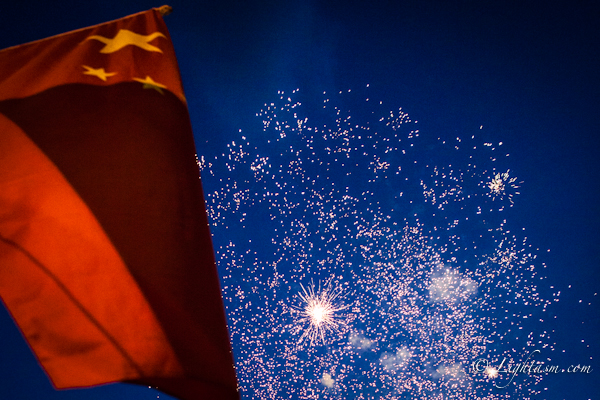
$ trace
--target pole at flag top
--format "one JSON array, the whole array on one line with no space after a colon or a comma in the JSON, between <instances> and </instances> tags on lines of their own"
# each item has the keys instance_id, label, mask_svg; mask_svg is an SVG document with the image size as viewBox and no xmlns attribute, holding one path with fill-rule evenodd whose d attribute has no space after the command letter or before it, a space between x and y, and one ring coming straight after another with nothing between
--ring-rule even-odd
<instances>
[{"instance_id":1,"label":"pole at flag top","mask_svg":"<svg viewBox=\"0 0 600 400\"><path fill-rule=\"evenodd\" d=\"M156 9L159 11L159 12L163 17L170 14L173 10L174 9L170 6L168 5L164 5Z\"/></svg>"}]
</instances>

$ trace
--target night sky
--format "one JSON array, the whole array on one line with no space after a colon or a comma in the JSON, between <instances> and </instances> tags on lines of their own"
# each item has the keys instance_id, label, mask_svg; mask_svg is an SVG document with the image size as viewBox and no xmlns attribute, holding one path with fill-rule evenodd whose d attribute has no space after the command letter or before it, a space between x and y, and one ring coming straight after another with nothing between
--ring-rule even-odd
<instances>
[{"instance_id":1,"label":"night sky","mask_svg":"<svg viewBox=\"0 0 600 400\"><path fill-rule=\"evenodd\" d=\"M591 374L555 374L536 383L540 399L593 399L600 393L598 331L600 327L598 288L600 281L599 244L600 148L600 5L593 1L419 1L266 1L170 2L175 11L165 18L177 54L199 155L216 164L243 133L258 154L269 155L265 137L262 119L256 115L281 97L278 91L285 91L284 101L296 88L308 114L331 93L368 91L368 97L390 109L405 111L417 125L421 142L415 146L430 153L413 155L416 159L434 163L439 154L436 139L477 136L481 143L502 143L502 152L511 155L504 165L519 179L519 193L507 209L511 224L525 230L540 273L546 277L537 288L543 298L551 300L543 330L550 332L552 350L543 355L565 368L571 364L591 365ZM96 3L59 1L42 3L25 0L4 4L0 16L0 49L110 20L162 5L145 1L100 2ZM54 391L8 314L0 312L0 397L17 399L155 399L159 393L143 387L120 384L82 390ZM228 261L223 247L230 237L240 241L251 235L258 250L270 242L268 227L261 227L258 220L249 219L246 226L216 224L213 230L218 258ZM204 190L216 200L220 182L203 168ZM320 387L321 398L351 398L359 383L339 392ZM307 279L286 282L290 296L309 281L308 270L288 275ZM262 395L241 379L243 399L259 399ZM300 390L284 389L279 398L303 398ZM239 298L227 306L237 322L242 313L233 311ZM236 275L229 265L220 264L220 272ZM355 117L369 119L352 102ZM369 392L374 398L388 398L384 392ZM415 393L409 391L399 398L413 398ZM252 315L248 315L248 331L252 330ZM218 222L231 222L232 213ZM379 332L371 325L365 332ZM512 341L502 351L511 351ZM522 398L517 390L511 398ZM530 378L519 376L520 383Z\"/></svg>"}]
</instances>

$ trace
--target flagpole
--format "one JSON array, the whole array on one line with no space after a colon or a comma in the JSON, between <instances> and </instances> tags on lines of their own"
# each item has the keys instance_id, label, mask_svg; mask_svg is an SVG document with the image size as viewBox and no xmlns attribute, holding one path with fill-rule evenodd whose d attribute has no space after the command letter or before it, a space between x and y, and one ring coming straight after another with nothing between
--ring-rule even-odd
<instances>
[{"instance_id":1,"label":"flagpole","mask_svg":"<svg viewBox=\"0 0 600 400\"><path fill-rule=\"evenodd\" d=\"M173 8L171 6L167 5L163 5L163 6L156 8L163 17L169 14L173 11Z\"/></svg>"}]
</instances>

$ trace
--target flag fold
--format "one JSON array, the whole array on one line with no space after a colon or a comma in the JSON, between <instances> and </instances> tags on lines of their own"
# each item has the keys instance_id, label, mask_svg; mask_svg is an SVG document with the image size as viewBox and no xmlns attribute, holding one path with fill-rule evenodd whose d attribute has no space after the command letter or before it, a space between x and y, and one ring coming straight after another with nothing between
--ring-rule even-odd
<instances>
[{"instance_id":1,"label":"flag fold","mask_svg":"<svg viewBox=\"0 0 600 400\"><path fill-rule=\"evenodd\" d=\"M168 31L158 10L151 10L114 21L0 51L0 296L56 388L80 387L120 381L151 385L182 399L239 399L218 277L195 155L193 136L177 63Z\"/></svg>"}]
</instances>

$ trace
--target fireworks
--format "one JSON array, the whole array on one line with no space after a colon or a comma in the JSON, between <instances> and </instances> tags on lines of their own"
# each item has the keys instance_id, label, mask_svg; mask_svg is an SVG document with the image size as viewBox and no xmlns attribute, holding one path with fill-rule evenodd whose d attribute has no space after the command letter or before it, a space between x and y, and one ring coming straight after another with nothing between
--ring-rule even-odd
<instances>
[{"instance_id":1,"label":"fireworks","mask_svg":"<svg viewBox=\"0 0 600 400\"><path fill-rule=\"evenodd\" d=\"M493 379L497 378L498 376L498 371L496 368L492 367L486 367L485 371L484 372L487 376L488 378Z\"/></svg>"},{"instance_id":2,"label":"fireworks","mask_svg":"<svg viewBox=\"0 0 600 400\"><path fill-rule=\"evenodd\" d=\"M502 198L507 195L512 207L513 201L513 196L520 194L516 190L520 186L516 184L517 178L509 176L510 170L505 171L507 172L501 173L496 173L493 177L487 184L487 185L490 190L490 194L494 200L497 197ZM514 194L509 192L509 189L515 192Z\"/></svg>"},{"instance_id":3,"label":"fireworks","mask_svg":"<svg viewBox=\"0 0 600 400\"><path fill-rule=\"evenodd\" d=\"M260 131L243 130L221 156L200 158L210 220L214 236L241 392L244 399L390 399L395 398L506 399L518 392L520 397L535 396L540 376L518 381L501 393L495 392L486 375L469 373L471 362L484 356L492 364L519 349L541 344L551 349L550 335L534 323L541 320L549 303L537 293L541 278L535 252L509 217L518 186L501 143L481 142L474 132L451 138L423 135L405 111L397 108L390 110L359 90L323 96L320 104L303 105L299 91L281 95L257 114ZM307 281L325 284L303 286Z\"/></svg>"},{"instance_id":4,"label":"fireworks","mask_svg":"<svg viewBox=\"0 0 600 400\"><path fill-rule=\"evenodd\" d=\"M340 288L332 288L330 280L322 291L320 285L316 292L314 284L311 282L308 290L302 286L302 291L299 295L302 302L301 306L292 308L299 317L297 317L295 333L302 332L298 342L301 343L306 340L312 345L320 344L325 344L327 334L332 334L339 333L346 325L346 324L339 313L349 307L337 303L341 292Z\"/></svg>"}]
</instances>

